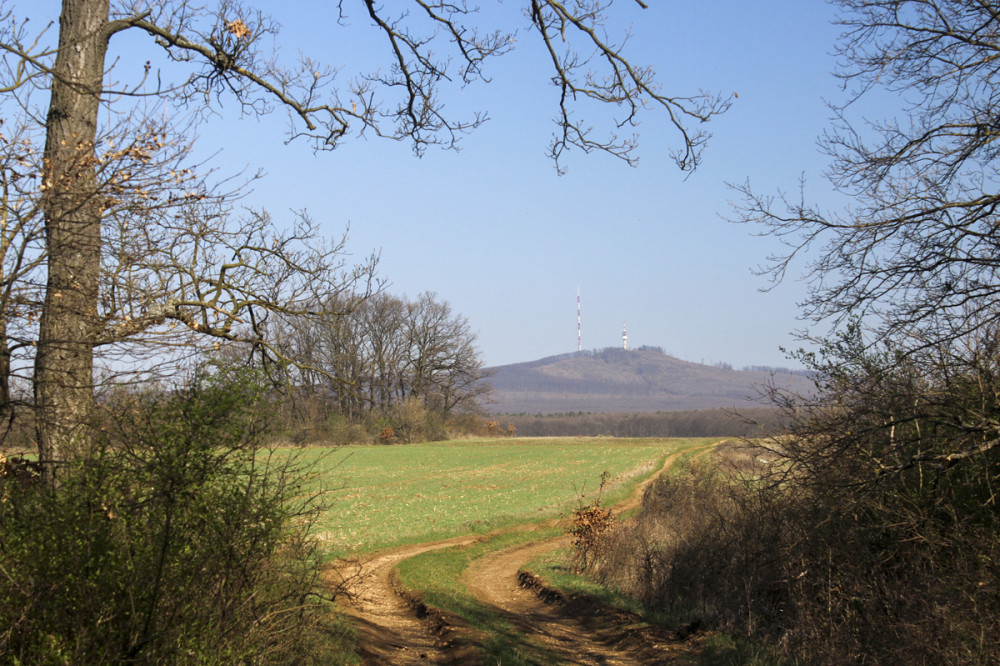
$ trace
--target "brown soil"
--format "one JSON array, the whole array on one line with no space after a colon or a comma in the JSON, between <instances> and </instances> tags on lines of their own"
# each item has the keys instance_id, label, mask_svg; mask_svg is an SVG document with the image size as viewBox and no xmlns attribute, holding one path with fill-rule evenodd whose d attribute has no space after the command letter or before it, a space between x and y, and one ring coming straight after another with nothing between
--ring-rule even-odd
<instances>
[{"instance_id":1,"label":"brown soil","mask_svg":"<svg viewBox=\"0 0 1000 666\"><path fill-rule=\"evenodd\" d=\"M568 536L526 544L491 554L474 562L461 578L472 595L492 607L557 663L588 664L650 664L671 662L692 650L693 641L679 641L669 632L652 628L623 612L595 606L585 600L563 599L559 593L547 589L531 574L522 570L527 561L571 543ZM358 630L361 656L364 664L465 664L477 662L476 637L461 621L425 606L400 587L395 575L395 566L403 560L431 550L476 543L487 537L466 536L390 550L352 564L343 564L330 572L329 582L343 592L349 601L343 609L354 618ZM638 505L648 481L614 509L619 513ZM677 455L668 457L659 473L671 466Z\"/></svg>"},{"instance_id":2,"label":"brown soil","mask_svg":"<svg viewBox=\"0 0 1000 666\"><path fill-rule=\"evenodd\" d=\"M445 620L417 601L399 585L394 568L401 561L432 550L471 544L483 538L466 536L411 546L406 546L383 552L368 559L340 564L329 571L328 579L349 601L341 607L353 618L359 634L359 647L364 664L437 664L460 663L462 656L447 635Z\"/></svg>"}]
</instances>

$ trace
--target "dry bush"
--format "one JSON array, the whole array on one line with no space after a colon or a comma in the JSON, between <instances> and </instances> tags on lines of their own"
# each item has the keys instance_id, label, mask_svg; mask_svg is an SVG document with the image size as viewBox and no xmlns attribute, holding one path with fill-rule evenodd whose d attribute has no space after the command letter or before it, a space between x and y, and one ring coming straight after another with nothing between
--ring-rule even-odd
<instances>
[{"instance_id":1,"label":"dry bush","mask_svg":"<svg viewBox=\"0 0 1000 666\"><path fill-rule=\"evenodd\" d=\"M582 504L573 512L572 523L569 531L573 538L572 543L574 550L574 563L577 570L582 571L586 570L602 557L603 552L602 537L614 527L615 521L613 510L601 506L601 493L599 492L595 500L588 504ZM608 477L606 471L601 477L601 490L602 492Z\"/></svg>"},{"instance_id":2,"label":"dry bush","mask_svg":"<svg viewBox=\"0 0 1000 666\"><path fill-rule=\"evenodd\" d=\"M1000 664L1000 517L995 506L1000 463L996 424L1000 422L999 338L971 357L933 365L911 363L894 353L877 354L848 340L824 374L828 381L821 399L807 404L788 402L790 432L752 447L720 447L714 459L689 465L649 486L638 519L602 534L588 561L590 574L681 620L698 618L713 627L748 636L801 663Z\"/></svg>"},{"instance_id":3,"label":"dry bush","mask_svg":"<svg viewBox=\"0 0 1000 666\"><path fill-rule=\"evenodd\" d=\"M588 570L601 582L615 586L649 607L679 618L695 619L730 629L749 630L772 622L787 606L788 575L777 554L784 537L780 522L764 520L757 517L777 512L769 496L744 483L733 485L733 477L712 463L685 464L677 473L657 479L646 491L640 517L602 535ZM751 465L753 459L745 457L741 465Z\"/></svg>"}]
</instances>

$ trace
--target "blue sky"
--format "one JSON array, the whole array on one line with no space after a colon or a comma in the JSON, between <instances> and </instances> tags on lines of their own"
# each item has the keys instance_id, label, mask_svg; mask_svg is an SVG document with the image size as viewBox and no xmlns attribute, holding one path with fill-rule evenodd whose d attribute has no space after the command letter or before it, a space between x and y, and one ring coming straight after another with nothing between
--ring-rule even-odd
<instances>
[{"instance_id":1,"label":"blue sky","mask_svg":"<svg viewBox=\"0 0 1000 666\"><path fill-rule=\"evenodd\" d=\"M750 180L760 193L796 187L801 174L807 176L810 195L821 201L828 196L816 140L831 116L824 99L839 99L831 52L838 32L830 5L816 1L748 3L744 0L655 0L647 11L621 1L623 23L633 22L634 37L626 51L632 62L654 65L665 90L682 96L702 89L739 95L731 111L709 123L713 136L699 170L685 178L667 154L679 141L665 119L647 113L639 130L641 163L636 169L604 155L569 154L567 175L559 176L545 155L558 98L530 33L523 29L515 52L489 65L492 84L445 91L445 101L455 108L488 109L492 121L463 141L461 153L431 150L419 160L407 145L370 138L352 139L335 152L316 154L304 143L285 144L284 115L240 119L232 109L200 129L199 151L214 158L221 173L261 168L269 175L257 184L248 202L268 208L279 220L290 210L306 209L334 236L350 225L349 249L360 258L380 250L380 271L394 294L412 296L431 290L470 320L486 365L514 363L577 349L576 294L579 286L583 307L583 346L588 349L621 345L622 322L627 322L630 346L653 345L691 361L789 365L779 347L797 346L790 332L802 327L796 304L805 296L804 284L792 279L765 294L758 291L768 283L751 273L777 246L773 239L754 237L752 228L725 222L733 196L724 183ZM338 28L329 0L290 0L261 6L284 25L279 45L290 58L299 50L331 66L386 57L367 36L362 8L347 2L352 28ZM524 29L517 1L494 5L487 0L486 21L496 14ZM36 8L51 6L57 15L55 0L43 0ZM115 47L128 58L128 41Z\"/></svg>"}]
</instances>

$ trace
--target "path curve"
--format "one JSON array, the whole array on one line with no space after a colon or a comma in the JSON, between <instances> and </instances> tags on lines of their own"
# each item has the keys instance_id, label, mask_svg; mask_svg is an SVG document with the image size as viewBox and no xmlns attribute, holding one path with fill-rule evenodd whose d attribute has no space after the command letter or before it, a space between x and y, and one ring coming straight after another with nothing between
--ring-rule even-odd
<instances>
[{"instance_id":1,"label":"path curve","mask_svg":"<svg viewBox=\"0 0 1000 666\"><path fill-rule=\"evenodd\" d=\"M525 563L545 553L570 544L571 536L565 535L496 552L475 561L463 575L462 580L473 595L508 615L520 629L540 642L560 659L570 663L607 664L665 663L664 656L677 654L665 640L645 630L603 617L585 617L557 604L546 604L534 593L522 588L518 576ZM468 535L423 544L400 547L352 562L341 562L327 571L327 581L333 589L341 590L348 602L341 605L357 626L360 655L364 664L446 664L475 662L475 656L466 643L459 647L452 640L452 632L445 630L446 620L418 602L399 585L394 569L399 562L432 550L469 545L488 539L490 535ZM617 515L639 505L647 486L668 469L683 451L666 456L659 470L644 481L624 500L613 506Z\"/></svg>"},{"instance_id":2,"label":"path curve","mask_svg":"<svg viewBox=\"0 0 1000 666\"><path fill-rule=\"evenodd\" d=\"M554 539L525 544L488 554L472 563L462 576L462 581L472 595L496 608L524 634L543 646L556 660L567 663L616 665L669 663L688 650L667 633L639 624L624 617L611 618L604 612L595 614L592 609L569 608L565 603L553 603L550 593L539 595L534 577L522 571L526 563L549 552L571 545L572 535L565 535ZM615 513L620 514L638 506L648 485L670 468L682 452L677 452L666 457L658 471L642 483L625 499L614 506Z\"/></svg>"},{"instance_id":3,"label":"path curve","mask_svg":"<svg viewBox=\"0 0 1000 666\"><path fill-rule=\"evenodd\" d=\"M398 665L455 663L456 656L449 640L426 617L427 610L404 593L396 578L395 567L399 562L429 551L472 544L482 540L483 536L465 536L412 546L405 546L382 552L370 558L349 562L341 562L327 571L327 582L335 589L342 590L348 601L341 607L353 619L359 634L358 639L361 658L365 664L391 664Z\"/></svg>"}]
</instances>

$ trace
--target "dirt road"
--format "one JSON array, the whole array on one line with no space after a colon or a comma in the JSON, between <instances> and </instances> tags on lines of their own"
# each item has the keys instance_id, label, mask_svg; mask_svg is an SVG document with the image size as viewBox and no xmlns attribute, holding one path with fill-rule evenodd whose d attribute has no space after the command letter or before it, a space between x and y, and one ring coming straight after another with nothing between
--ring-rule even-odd
<instances>
[{"instance_id":1,"label":"dirt road","mask_svg":"<svg viewBox=\"0 0 1000 666\"><path fill-rule=\"evenodd\" d=\"M358 632L362 658L366 664L436 664L457 663L458 656L452 644L444 635L439 624L428 620L426 609L414 603L400 586L394 572L395 566L401 561L432 550L472 544L484 538L466 536L412 546L405 546L381 553L372 558L348 564L342 564L330 572L331 584L344 589L349 602L342 607L354 619Z\"/></svg>"},{"instance_id":2,"label":"dirt road","mask_svg":"<svg viewBox=\"0 0 1000 666\"><path fill-rule=\"evenodd\" d=\"M569 544L569 536L522 545L477 559L461 577L469 592L505 618L556 663L585 664L644 664L669 663L689 650L689 646L622 613L568 602L540 592L532 576L521 572L525 564L540 555ZM488 537L468 536L394 549L352 566L339 568L339 578L330 582L346 588L352 601L344 609L356 619L362 658L366 664L427 664L476 663L478 656L470 630L422 606L401 589L393 571L400 561L433 550L476 543ZM615 508L617 514L638 504L653 475ZM658 473L667 470L679 454L667 457Z\"/></svg>"}]
</instances>

